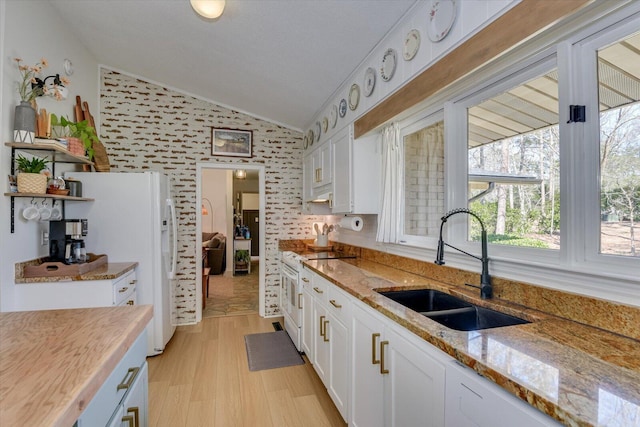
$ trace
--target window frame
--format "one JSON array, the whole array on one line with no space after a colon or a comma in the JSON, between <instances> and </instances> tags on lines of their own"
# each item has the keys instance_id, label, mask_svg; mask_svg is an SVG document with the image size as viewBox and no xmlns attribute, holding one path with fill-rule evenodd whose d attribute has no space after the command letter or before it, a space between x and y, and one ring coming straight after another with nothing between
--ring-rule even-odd
<instances>
[{"instance_id":1,"label":"window frame","mask_svg":"<svg viewBox=\"0 0 640 427\"><path fill-rule=\"evenodd\" d=\"M424 111L420 114L409 118L399 123L401 143L401 155L404 160L405 149L404 140L405 136L409 135L424 128L432 125L440 121L444 121L444 109L441 107ZM400 197L402 201L400 216L400 221L398 225L398 244L411 246L424 247L435 247L438 241L438 237L428 236L420 236L405 234L405 203L404 182L405 178L404 161L403 162L399 171L403 183ZM445 164L445 194L446 192L446 147L447 143L446 134L446 122L444 126ZM445 211L446 209L446 201L445 203Z\"/></svg>"}]
</instances>

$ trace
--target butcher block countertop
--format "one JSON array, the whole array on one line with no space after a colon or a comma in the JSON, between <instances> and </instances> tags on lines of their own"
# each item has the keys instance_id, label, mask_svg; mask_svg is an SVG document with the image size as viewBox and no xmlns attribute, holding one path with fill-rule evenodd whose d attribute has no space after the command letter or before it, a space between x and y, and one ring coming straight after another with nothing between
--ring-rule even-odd
<instances>
[{"instance_id":1,"label":"butcher block countertop","mask_svg":"<svg viewBox=\"0 0 640 427\"><path fill-rule=\"evenodd\" d=\"M60 426L69 427L73 425L106 379L152 318L152 306L148 305L81 309L34 311L0 313L0 426Z\"/></svg>"},{"instance_id":2,"label":"butcher block countertop","mask_svg":"<svg viewBox=\"0 0 640 427\"><path fill-rule=\"evenodd\" d=\"M38 259L15 264L15 283L19 284L57 282L82 281L109 280L113 280L134 269L139 264L136 262L109 262L85 273L76 275L41 277L25 277L23 272L26 265L36 265L43 262L44 258Z\"/></svg>"},{"instance_id":3,"label":"butcher block countertop","mask_svg":"<svg viewBox=\"0 0 640 427\"><path fill-rule=\"evenodd\" d=\"M304 262L307 266L339 287L521 399L568 426L640 426L640 342L635 338L639 327L637 323L621 329L630 332L628 337L497 298L481 301L478 291L469 287L453 285L363 259L347 260L317 260ZM450 329L377 293L374 289L387 290L422 289L426 288L441 290L478 305L496 309L533 322L528 324L467 332ZM582 305L568 295L554 304L570 304L594 316L606 317L606 313L601 312L597 301L592 305ZM633 314L632 307L620 305L617 310ZM547 299L546 305L551 311L554 302Z\"/></svg>"}]
</instances>

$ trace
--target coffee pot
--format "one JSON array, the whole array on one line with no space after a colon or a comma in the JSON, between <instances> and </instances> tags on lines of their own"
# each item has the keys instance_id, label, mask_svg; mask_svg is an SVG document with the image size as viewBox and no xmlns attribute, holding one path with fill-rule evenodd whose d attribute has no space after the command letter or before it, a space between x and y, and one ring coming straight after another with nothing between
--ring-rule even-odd
<instances>
[{"instance_id":1,"label":"coffee pot","mask_svg":"<svg viewBox=\"0 0 640 427\"><path fill-rule=\"evenodd\" d=\"M49 255L50 261L59 261L68 264L75 264L87 262L87 256L84 239L88 231L88 223L86 219L68 219L59 221L50 221L50 229L49 233L50 243L50 248Z\"/></svg>"}]
</instances>

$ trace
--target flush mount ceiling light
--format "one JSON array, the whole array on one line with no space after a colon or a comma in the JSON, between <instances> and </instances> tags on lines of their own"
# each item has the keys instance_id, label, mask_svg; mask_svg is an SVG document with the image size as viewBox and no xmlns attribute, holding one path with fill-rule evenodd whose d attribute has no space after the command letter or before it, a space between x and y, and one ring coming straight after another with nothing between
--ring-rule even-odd
<instances>
[{"instance_id":1,"label":"flush mount ceiling light","mask_svg":"<svg viewBox=\"0 0 640 427\"><path fill-rule=\"evenodd\" d=\"M245 179L247 175L245 170L236 170L235 173L236 179Z\"/></svg>"},{"instance_id":2,"label":"flush mount ceiling light","mask_svg":"<svg viewBox=\"0 0 640 427\"><path fill-rule=\"evenodd\" d=\"M224 10L225 6L225 0L190 0L191 6L197 13L205 18L209 19L213 19L217 18L221 16Z\"/></svg>"}]
</instances>

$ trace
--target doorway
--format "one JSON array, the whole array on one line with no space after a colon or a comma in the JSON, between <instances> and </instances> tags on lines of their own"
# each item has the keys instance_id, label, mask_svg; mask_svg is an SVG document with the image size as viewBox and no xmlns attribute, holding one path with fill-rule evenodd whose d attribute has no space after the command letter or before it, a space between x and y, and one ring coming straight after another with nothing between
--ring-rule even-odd
<instances>
[{"instance_id":1,"label":"doorway","mask_svg":"<svg viewBox=\"0 0 640 427\"><path fill-rule=\"evenodd\" d=\"M265 253L264 240L265 221L264 217L265 205L265 169L263 165L224 163L197 163L196 182L196 210L195 214L197 226L196 251L202 251L204 268L204 258L208 252L203 246L203 237L209 238L212 232L223 233L225 259L223 272L217 271L218 274L208 276L209 295L216 295L216 302L228 303L220 300L226 298L235 299L227 305L244 307L243 303L238 304L237 300L244 294L252 292L252 297L257 297L257 311L260 316L264 316L265 286ZM252 268L245 274L234 275L235 250L236 243L235 237L238 232L243 232L245 225L251 239L251 250ZM203 317L203 302L211 301L206 299L207 277L203 268L198 268L196 278L199 289L202 285L202 291L196 292L196 321L200 322ZM243 203L246 203L248 213L244 215ZM214 289L221 292L211 292L216 285L220 286ZM214 246L220 246L220 242L214 242ZM239 169L245 173L236 174ZM244 200L253 200L250 204ZM252 195L244 198L243 194ZM249 242L239 242L244 245ZM206 311L209 316L211 311Z\"/></svg>"}]
</instances>

